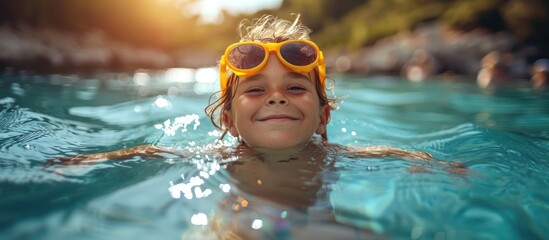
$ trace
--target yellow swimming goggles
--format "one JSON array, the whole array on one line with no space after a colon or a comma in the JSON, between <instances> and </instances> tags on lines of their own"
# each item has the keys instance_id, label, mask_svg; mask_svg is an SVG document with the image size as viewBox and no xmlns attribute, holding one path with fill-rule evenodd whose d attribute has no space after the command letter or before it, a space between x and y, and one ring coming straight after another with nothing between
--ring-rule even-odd
<instances>
[{"instance_id":1,"label":"yellow swimming goggles","mask_svg":"<svg viewBox=\"0 0 549 240\"><path fill-rule=\"evenodd\" d=\"M319 79L322 86L324 86L326 76L325 65L323 55L316 44L308 40L289 40L278 43L241 42L230 45L226 50L224 55L220 58L220 83L222 92L225 92L227 85L227 76L226 78L227 66L231 69L233 73L240 77L245 76L252 76L262 69L267 62L270 53L275 52L279 60L287 67L296 72L306 74L318 66Z\"/></svg>"}]
</instances>

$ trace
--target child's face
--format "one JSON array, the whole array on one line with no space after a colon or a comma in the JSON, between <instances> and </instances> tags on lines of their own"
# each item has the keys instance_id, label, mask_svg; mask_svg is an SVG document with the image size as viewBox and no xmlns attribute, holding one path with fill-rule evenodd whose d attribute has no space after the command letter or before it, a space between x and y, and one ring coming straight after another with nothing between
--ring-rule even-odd
<instances>
[{"instance_id":1,"label":"child's face","mask_svg":"<svg viewBox=\"0 0 549 240\"><path fill-rule=\"evenodd\" d=\"M232 136L240 136L246 144L256 148L279 149L299 148L305 146L315 132L320 134L324 132L329 118L329 105L321 106L315 86L314 78L312 73L305 76L286 68L278 59L275 54L271 54L267 63L257 74L249 77L241 77L240 82L231 103L231 110L225 112L224 121Z\"/></svg>"}]
</instances>

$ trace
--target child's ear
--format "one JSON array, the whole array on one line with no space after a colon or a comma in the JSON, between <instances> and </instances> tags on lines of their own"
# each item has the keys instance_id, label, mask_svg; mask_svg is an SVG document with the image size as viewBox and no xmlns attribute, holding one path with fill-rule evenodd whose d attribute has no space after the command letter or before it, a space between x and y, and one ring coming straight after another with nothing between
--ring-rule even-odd
<instances>
[{"instance_id":1,"label":"child's ear","mask_svg":"<svg viewBox=\"0 0 549 240\"><path fill-rule=\"evenodd\" d=\"M223 114L222 119L223 123L229 132L233 137L238 137L238 132L233 122L232 115L230 111L225 111Z\"/></svg>"},{"instance_id":2,"label":"child's ear","mask_svg":"<svg viewBox=\"0 0 549 240\"><path fill-rule=\"evenodd\" d=\"M322 135L322 134L326 133L326 127L330 120L331 113L330 112L330 106L328 105L324 105L326 106L321 106L320 110L320 114L319 118L320 118L319 124L315 132Z\"/></svg>"}]
</instances>

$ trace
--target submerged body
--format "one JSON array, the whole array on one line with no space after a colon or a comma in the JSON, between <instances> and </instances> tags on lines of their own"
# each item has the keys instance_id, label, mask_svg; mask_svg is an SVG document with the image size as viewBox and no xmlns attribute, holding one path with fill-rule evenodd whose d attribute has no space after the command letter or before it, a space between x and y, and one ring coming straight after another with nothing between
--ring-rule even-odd
<instances>
[{"instance_id":1,"label":"submerged body","mask_svg":"<svg viewBox=\"0 0 549 240\"><path fill-rule=\"evenodd\" d=\"M387 146L349 147L326 143L319 139L314 139L298 152L270 151L261 151L245 146L238 146L234 148L215 147L201 150L200 155L216 156L214 160L218 162L230 176L235 188L226 198L218 203L217 210L208 215L208 228L190 225L183 238L218 239L264 239L281 238L299 239L315 237L339 239L379 239L385 237L368 229L343 223L338 220L338 212L333 207L342 207L331 199L332 186L338 179L339 173L334 165L342 158L353 158L357 161L369 161L364 158L379 159L403 159L411 162L409 173L428 173L437 169L443 169L451 173L462 175L468 171L461 163L434 160L429 153L409 151ZM124 150L124 155L119 151L76 156L71 158L56 159L57 164L93 164L103 161L141 158L162 159L180 157L184 159L190 159L196 154L174 148L164 148L156 146L142 145ZM249 225L260 215L263 226L269 224L270 228L262 231L253 231ZM287 216L281 217L280 213L287 213Z\"/></svg>"}]
</instances>

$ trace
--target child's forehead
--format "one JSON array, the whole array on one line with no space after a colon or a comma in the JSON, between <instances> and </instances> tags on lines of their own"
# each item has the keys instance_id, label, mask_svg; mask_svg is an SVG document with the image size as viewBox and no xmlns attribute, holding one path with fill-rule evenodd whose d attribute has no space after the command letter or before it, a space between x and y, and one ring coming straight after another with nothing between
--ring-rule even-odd
<instances>
[{"instance_id":1,"label":"child's forehead","mask_svg":"<svg viewBox=\"0 0 549 240\"><path fill-rule=\"evenodd\" d=\"M246 77L240 77L238 81L241 83L250 83L262 81L288 80L298 82L315 84L315 80L314 74L310 73L305 74L297 72L292 71L288 71L288 72L283 73L275 78L272 77L267 74L263 73L254 74L254 75Z\"/></svg>"}]
</instances>

